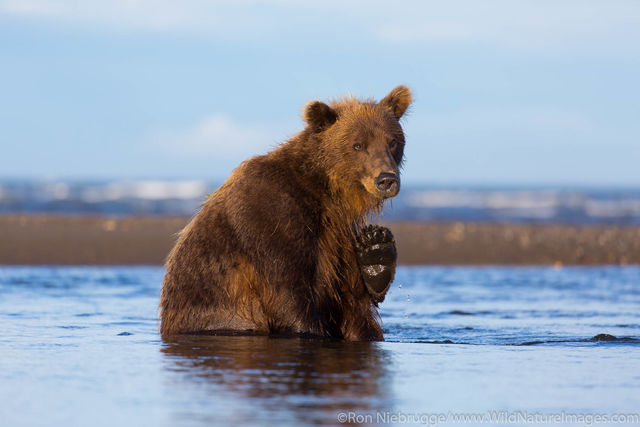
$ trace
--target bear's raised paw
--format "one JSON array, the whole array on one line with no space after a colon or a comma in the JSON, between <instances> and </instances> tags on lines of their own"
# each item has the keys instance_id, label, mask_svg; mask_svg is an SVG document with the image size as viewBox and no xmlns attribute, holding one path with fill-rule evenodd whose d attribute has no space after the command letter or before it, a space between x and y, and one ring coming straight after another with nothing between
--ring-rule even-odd
<instances>
[{"instance_id":1,"label":"bear's raised paw","mask_svg":"<svg viewBox=\"0 0 640 427\"><path fill-rule=\"evenodd\" d=\"M376 304L383 301L392 281L394 277L397 257L397 253L393 236L391 232L388 228L377 225L369 225L362 229L357 238L355 248L362 275L367 289Z\"/></svg>"}]
</instances>

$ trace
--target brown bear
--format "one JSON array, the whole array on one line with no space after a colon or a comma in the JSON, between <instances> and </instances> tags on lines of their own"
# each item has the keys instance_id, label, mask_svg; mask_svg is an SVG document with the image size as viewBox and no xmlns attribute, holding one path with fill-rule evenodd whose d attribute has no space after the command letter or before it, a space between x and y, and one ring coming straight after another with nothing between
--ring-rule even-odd
<instances>
[{"instance_id":1,"label":"brown bear","mask_svg":"<svg viewBox=\"0 0 640 427\"><path fill-rule=\"evenodd\" d=\"M348 97L327 104L315 100L304 108L305 129L273 151L249 159L238 166L222 186L214 192L182 232L167 261L160 301L161 333L165 336L183 333L239 333L305 335L351 340L383 340L376 303L382 301L393 279L396 261L395 243L389 229L364 224L369 214L381 211L384 200L396 195L400 188L399 169L402 163L405 140L399 121L411 103L411 92L406 86L398 86L379 102Z\"/></svg>"}]
</instances>

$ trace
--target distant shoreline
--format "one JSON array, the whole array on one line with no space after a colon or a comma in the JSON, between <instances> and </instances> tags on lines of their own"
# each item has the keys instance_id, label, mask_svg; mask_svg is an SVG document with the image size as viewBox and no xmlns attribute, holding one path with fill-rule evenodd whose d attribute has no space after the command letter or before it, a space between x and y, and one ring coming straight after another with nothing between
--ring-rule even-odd
<instances>
[{"instance_id":1,"label":"distant shoreline","mask_svg":"<svg viewBox=\"0 0 640 427\"><path fill-rule=\"evenodd\" d=\"M563 265L640 264L640 226L568 225L547 225L444 222L391 222L386 224L393 232L397 241L400 263L406 265ZM112 218L84 216L12 215L0 216L0 265L159 265L163 263L179 232L189 219L184 217L142 217Z\"/></svg>"}]
</instances>

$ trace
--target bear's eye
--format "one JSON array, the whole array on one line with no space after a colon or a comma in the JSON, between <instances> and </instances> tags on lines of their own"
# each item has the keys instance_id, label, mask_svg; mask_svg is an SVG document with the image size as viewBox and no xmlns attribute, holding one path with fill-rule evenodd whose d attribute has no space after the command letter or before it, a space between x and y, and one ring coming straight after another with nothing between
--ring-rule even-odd
<instances>
[{"instance_id":1,"label":"bear's eye","mask_svg":"<svg viewBox=\"0 0 640 427\"><path fill-rule=\"evenodd\" d=\"M353 149L356 151L361 151L362 149L363 148L361 143L356 143L353 145Z\"/></svg>"},{"instance_id":2,"label":"bear's eye","mask_svg":"<svg viewBox=\"0 0 640 427\"><path fill-rule=\"evenodd\" d=\"M389 147L392 149L394 149L396 147L397 143L396 139L392 139L389 143Z\"/></svg>"}]
</instances>

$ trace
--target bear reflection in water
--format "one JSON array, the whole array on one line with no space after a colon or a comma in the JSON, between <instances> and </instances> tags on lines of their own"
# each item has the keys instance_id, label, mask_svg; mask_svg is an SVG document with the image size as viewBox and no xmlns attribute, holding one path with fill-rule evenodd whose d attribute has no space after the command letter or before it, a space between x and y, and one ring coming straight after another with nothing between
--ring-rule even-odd
<instances>
[{"instance_id":1,"label":"bear reflection in water","mask_svg":"<svg viewBox=\"0 0 640 427\"><path fill-rule=\"evenodd\" d=\"M303 418L334 419L338 411L368 411L385 410L390 407L387 386L389 382L389 374L386 367L391 365L388 352L375 343L334 341L318 339L286 339L263 336L208 336L180 335L164 340L163 352L172 362L168 368L179 373L179 381L184 380L188 387L206 380L205 387L211 387L211 394L219 399L241 400L246 407L252 407L259 411L261 404L269 408L271 403L279 405L279 410L290 410L294 412L304 409L305 413L297 415Z\"/></svg>"}]
</instances>

